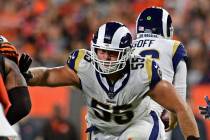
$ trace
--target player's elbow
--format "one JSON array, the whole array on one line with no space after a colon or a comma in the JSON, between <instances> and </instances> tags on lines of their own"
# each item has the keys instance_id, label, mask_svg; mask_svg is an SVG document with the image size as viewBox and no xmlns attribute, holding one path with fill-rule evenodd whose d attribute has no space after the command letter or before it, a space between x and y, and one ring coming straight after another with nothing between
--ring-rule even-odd
<instances>
[{"instance_id":1,"label":"player's elbow","mask_svg":"<svg viewBox=\"0 0 210 140\"><path fill-rule=\"evenodd\" d=\"M31 101L29 97L26 97L25 99L21 101L19 106L22 106L20 110L19 109L20 113L20 114L22 118L29 114L31 110L32 106Z\"/></svg>"},{"instance_id":2,"label":"player's elbow","mask_svg":"<svg viewBox=\"0 0 210 140\"><path fill-rule=\"evenodd\" d=\"M12 125L16 123L29 114L31 109L31 102L29 101L25 102L26 101L22 102L19 102L16 104L11 105L11 106L8 111L6 115L6 117L10 124Z\"/></svg>"},{"instance_id":3,"label":"player's elbow","mask_svg":"<svg viewBox=\"0 0 210 140\"><path fill-rule=\"evenodd\" d=\"M27 87L18 87L16 92L18 93L16 94L14 94L13 97L15 99L12 104L14 104L16 109L17 108L18 108L18 112L19 110L21 117L22 115L22 118L30 113L31 109L32 106L30 97L29 92Z\"/></svg>"},{"instance_id":4,"label":"player's elbow","mask_svg":"<svg viewBox=\"0 0 210 140\"><path fill-rule=\"evenodd\" d=\"M9 94L9 98L11 103L11 107L9 109L7 113L7 118L10 123L10 124L14 124L23 118L30 113L32 105L31 102L29 94L27 87L17 87L12 89L8 92Z\"/></svg>"},{"instance_id":5,"label":"player's elbow","mask_svg":"<svg viewBox=\"0 0 210 140\"><path fill-rule=\"evenodd\" d=\"M15 114L16 118L16 121L13 122L13 124L17 122L29 114L31 110L32 104L31 106L31 102L29 98L26 98L20 101L13 105L15 106L13 111L16 112L16 116Z\"/></svg>"}]
</instances>

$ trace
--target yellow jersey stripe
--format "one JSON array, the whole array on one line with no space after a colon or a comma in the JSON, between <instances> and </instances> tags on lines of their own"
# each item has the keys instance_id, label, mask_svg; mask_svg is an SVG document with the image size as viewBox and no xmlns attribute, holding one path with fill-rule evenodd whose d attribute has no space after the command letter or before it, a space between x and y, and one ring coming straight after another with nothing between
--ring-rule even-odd
<instances>
[{"instance_id":1,"label":"yellow jersey stripe","mask_svg":"<svg viewBox=\"0 0 210 140\"><path fill-rule=\"evenodd\" d=\"M74 68L77 73L78 70L80 61L82 60L80 59L83 59L85 55L85 51L86 50L83 49L79 50L79 52L75 62Z\"/></svg>"},{"instance_id":2,"label":"yellow jersey stripe","mask_svg":"<svg viewBox=\"0 0 210 140\"><path fill-rule=\"evenodd\" d=\"M173 57L177 49L181 42L177 41L174 41L173 50Z\"/></svg>"},{"instance_id":3,"label":"yellow jersey stripe","mask_svg":"<svg viewBox=\"0 0 210 140\"><path fill-rule=\"evenodd\" d=\"M152 75L152 59L148 57L146 57L145 62L147 72L148 76L148 80L151 81Z\"/></svg>"}]
</instances>

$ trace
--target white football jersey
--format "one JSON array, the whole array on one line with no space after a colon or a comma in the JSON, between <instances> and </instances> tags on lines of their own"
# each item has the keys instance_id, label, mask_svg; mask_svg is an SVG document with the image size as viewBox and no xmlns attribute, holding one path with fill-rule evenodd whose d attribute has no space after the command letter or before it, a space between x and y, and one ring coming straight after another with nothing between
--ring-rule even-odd
<instances>
[{"instance_id":1,"label":"white football jersey","mask_svg":"<svg viewBox=\"0 0 210 140\"><path fill-rule=\"evenodd\" d=\"M82 49L74 51L68 58L67 65L76 72L79 77L81 81L81 88L84 93L85 98L87 102L88 109L87 120L91 126L95 126L106 133L116 134L117 135L121 133L130 125L136 121L150 114L150 103L144 98L148 98L147 94L149 90L155 86L161 79L161 73L159 67L156 62L149 58L144 58L137 55L133 55L130 61L126 67L123 72L123 77L114 83L108 80L105 75L98 73L91 64L90 51ZM145 100L142 101L143 97Z\"/></svg>"},{"instance_id":2,"label":"white football jersey","mask_svg":"<svg viewBox=\"0 0 210 140\"><path fill-rule=\"evenodd\" d=\"M173 84L174 78L176 71L178 65L181 60L186 60L187 57L185 49L182 43L178 41L174 40L166 39L159 35L147 33L143 33L141 34L140 34L138 39L134 40L133 43L134 49L133 54L142 56L143 57L152 57L159 65L162 72L162 78ZM163 108L152 100L151 99L152 104L152 108L160 115L162 111ZM186 94L186 92L184 92L185 95L183 96L184 98ZM181 97L182 95L181 96L182 93L180 93Z\"/></svg>"},{"instance_id":3,"label":"white football jersey","mask_svg":"<svg viewBox=\"0 0 210 140\"><path fill-rule=\"evenodd\" d=\"M142 57L151 56L159 65L163 75L162 76L163 79L169 81L171 84L173 81L174 75L176 71L177 66L181 60L185 60L187 56L186 53L185 49L182 43L178 41L174 40L166 39L161 36L155 34L143 33L141 34L140 34L139 38L133 41L133 45L135 48L133 53L137 55L141 55Z\"/></svg>"}]
</instances>

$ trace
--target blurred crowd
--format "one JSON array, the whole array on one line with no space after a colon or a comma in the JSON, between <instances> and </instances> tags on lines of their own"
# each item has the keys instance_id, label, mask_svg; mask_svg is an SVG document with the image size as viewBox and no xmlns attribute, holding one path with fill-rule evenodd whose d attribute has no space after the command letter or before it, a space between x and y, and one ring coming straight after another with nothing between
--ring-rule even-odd
<instances>
[{"instance_id":1,"label":"blurred crowd","mask_svg":"<svg viewBox=\"0 0 210 140\"><path fill-rule=\"evenodd\" d=\"M92 35L97 27L108 20L117 20L127 25L133 33L135 39L135 20L143 8L148 7L152 5L161 6L168 10L172 16L175 30L175 38L183 42L188 52L189 60L189 84L194 84L210 82L209 58L210 54L210 1L206 0L198 0L194 1L186 0L175 0L171 1L167 0L111 0L107 1L99 0L5 0L0 0L0 33L9 38L18 48L20 52L27 52L32 56L34 61L33 65L55 66L64 64L68 54L72 49L79 48L89 48Z\"/></svg>"}]
</instances>

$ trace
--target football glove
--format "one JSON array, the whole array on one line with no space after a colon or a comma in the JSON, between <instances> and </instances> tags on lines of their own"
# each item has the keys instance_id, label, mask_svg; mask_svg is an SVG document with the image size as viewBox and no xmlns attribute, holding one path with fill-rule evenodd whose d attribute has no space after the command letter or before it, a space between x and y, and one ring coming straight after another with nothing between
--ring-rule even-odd
<instances>
[{"instance_id":1,"label":"football glove","mask_svg":"<svg viewBox=\"0 0 210 140\"><path fill-rule=\"evenodd\" d=\"M209 101L208 96L205 96L205 100L207 104L207 106L203 107L204 106L199 106L200 114L203 115L205 119L210 119L210 99Z\"/></svg>"},{"instance_id":2,"label":"football glove","mask_svg":"<svg viewBox=\"0 0 210 140\"><path fill-rule=\"evenodd\" d=\"M28 55L29 54L23 53L20 58L19 61L19 66L18 64L19 68L20 71L24 77L26 81L28 81L33 77L30 71L28 71L29 68L32 62L32 58Z\"/></svg>"}]
</instances>

